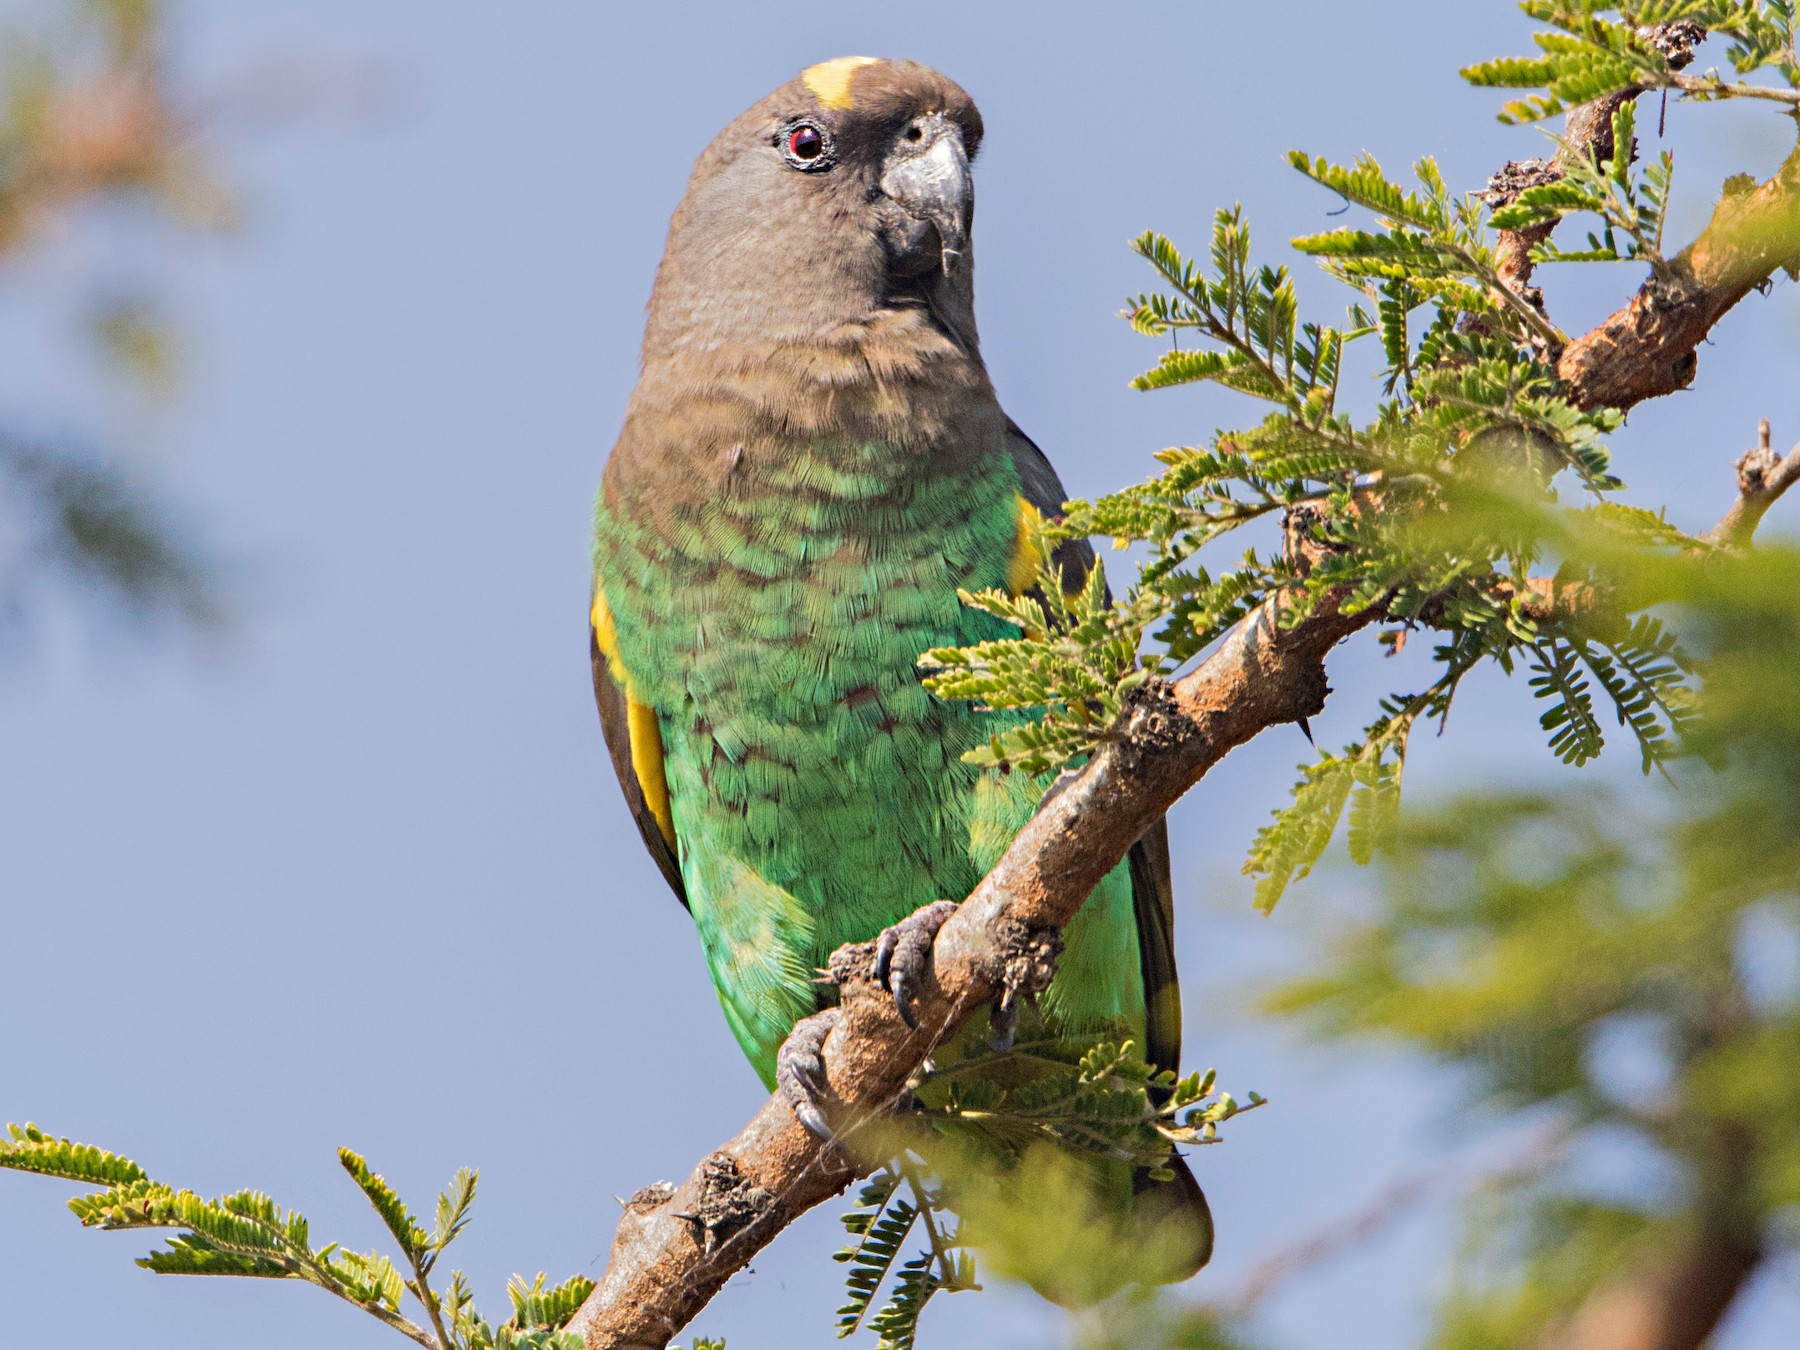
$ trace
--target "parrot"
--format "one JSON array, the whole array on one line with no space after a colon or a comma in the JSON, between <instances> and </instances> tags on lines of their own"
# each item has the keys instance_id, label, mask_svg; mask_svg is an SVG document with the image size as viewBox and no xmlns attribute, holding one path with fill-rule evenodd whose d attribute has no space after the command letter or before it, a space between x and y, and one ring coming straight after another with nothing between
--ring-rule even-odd
<instances>
[{"instance_id":1,"label":"parrot","mask_svg":"<svg viewBox=\"0 0 1800 1350\"><path fill-rule=\"evenodd\" d=\"M829 1004L817 975L836 947L889 935L882 948L920 960L930 941L893 942L895 929L937 925L989 870L1039 805L1044 779L976 767L963 756L1033 714L939 699L922 686L918 660L926 650L1018 635L1018 629L958 598L989 587L1028 593L1044 570L1039 522L1059 516L1066 494L1047 457L1003 411L981 356L973 306L972 174L984 127L972 98L948 77L914 61L850 57L815 64L734 119L700 155L672 223L647 310L640 373L596 497L590 642L596 696L609 756L645 846L693 922L728 1026L767 1088L780 1090L817 1133L818 1041L789 1033ZM1064 950L1039 1012L1053 1035L1076 1038L1123 1026L1152 1067L1175 1070L1182 1033L1166 823L1159 821L1097 887L1062 933ZM1213 1229L1205 1198L1183 1161L1171 1152L1173 1180L1135 1173L1124 1204L1180 1219L1176 1254L1144 1257L1155 1283L1185 1278L1210 1257ZM1079 588L1094 560L1087 541L1066 541L1052 555L1067 588ZM904 1017L915 973L896 967L889 981Z\"/></svg>"}]
</instances>

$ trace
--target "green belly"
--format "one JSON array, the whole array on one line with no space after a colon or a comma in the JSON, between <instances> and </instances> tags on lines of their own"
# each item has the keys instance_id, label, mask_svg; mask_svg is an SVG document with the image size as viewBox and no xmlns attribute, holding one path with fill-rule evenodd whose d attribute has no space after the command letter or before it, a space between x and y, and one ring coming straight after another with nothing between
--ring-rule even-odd
<instances>
[{"instance_id":1,"label":"green belly","mask_svg":"<svg viewBox=\"0 0 1800 1350\"><path fill-rule=\"evenodd\" d=\"M958 475L911 475L891 446L797 456L746 473L739 490L665 517L654 530L629 518L629 502L600 511L596 564L635 689L659 714L683 882L719 996L735 1035L766 1083L772 1081L775 1051L795 1021L820 1007L816 973L839 944L867 939L924 904L967 895L1034 811L1044 782L976 770L960 757L1017 716L934 699L920 687L915 661L925 649L1012 634L1008 627L959 603L956 590L1003 585L1016 531L1017 478L1004 455ZM1123 864L1099 888L1065 936L1067 951L1045 1009L1071 1033L1120 1020L1142 1028L1142 990L1128 874Z\"/></svg>"}]
</instances>

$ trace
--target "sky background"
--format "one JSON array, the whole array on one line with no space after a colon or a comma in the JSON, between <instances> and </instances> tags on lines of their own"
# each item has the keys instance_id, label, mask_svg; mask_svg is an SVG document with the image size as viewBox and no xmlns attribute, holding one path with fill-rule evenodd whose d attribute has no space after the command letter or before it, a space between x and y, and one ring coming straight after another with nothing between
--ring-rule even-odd
<instances>
[{"instance_id":1,"label":"sky background","mask_svg":"<svg viewBox=\"0 0 1800 1350\"><path fill-rule=\"evenodd\" d=\"M1527 48L1528 23L1506 3L981 5L940 0L808 7L192 0L176 7L169 54L189 95L224 118L211 146L245 210L239 229L198 242L105 219L46 242L27 269L0 272L0 404L17 425L109 443L149 463L237 570L242 629L228 644L144 643L100 612L48 616L0 674L0 1114L128 1153L161 1178L210 1194L252 1185L310 1214L315 1233L367 1248L379 1227L333 1156L350 1144L420 1206L464 1163L483 1171L474 1225L455 1251L496 1314L508 1272L600 1273L622 1194L687 1170L742 1123L763 1095L718 1012L688 920L644 854L613 781L590 698L585 626L590 499L635 376L642 315L667 223L695 156L729 118L812 62L849 53L909 56L939 67L975 94L989 129L976 170L978 290L984 352L1005 405L1084 496L1145 476L1152 451L1258 415L1223 390L1134 394L1126 381L1158 354L1114 314L1150 278L1126 242L1152 226L1201 251L1213 210L1242 200L1267 260L1340 205L1284 165L1291 146L1345 160L1368 148L1394 169L1430 153L1460 189L1545 142L1494 122L1495 94L1464 87L1458 66ZM1297 730L1277 728L1229 759L1172 816L1189 1062L1272 1099L1194 1161L1219 1221L1218 1257L1193 1290L1228 1295L1258 1262L1422 1174L1464 1179L1519 1145L1456 1113L1458 1084L1402 1054L1318 1049L1254 1015L1253 994L1357 888L1346 869L1323 871L1262 920L1236 867L1307 750ZM83 1233L64 1210L65 1184L0 1177L0 1339L19 1346L207 1350L398 1344L392 1333L313 1290L154 1278L130 1265L145 1237ZM1780 446L1800 435L1800 304L1788 284L1734 313L1702 351L1696 391L1640 408L1615 444L1623 477L1687 528L1712 523L1731 497L1729 462L1770 416ZM1421 1336L1455 1241L1451 1184L1343 1257L1297 1275L1262 1306L1255 1326L1279 1347L1410 1346ZM742 1349L827 1346L841 1293L836 1205L785 1232L693 1325ZM179 397L153 409L102 382L68 298L95 281L149 283L171 298L189 357ZM1485 678L1409 760L1409 793L1551 773L1524 691ZM1756 110L1670 108L1678 196L1670 235L1690 236L1726 173L1771 171L1783 149L1776 117ZM933 1304L927 1345L1048 1346L1063 1319L1030 1295L1002 1289ZM1720 1337L1721 1350L1788 1346L1800 1309L1792 1263L1766 1271ZM1321 744L1347 740L1388 678L1370 640L1335 655ZM1553 317L1577 332L1636 285L1629 267L1548 279ZM242 109L296 70L337 72L300 113L271 122ZM1304 299L1329 321L1349 298L1298 260ZM1595 1156L1623 1187L1650 1182L1627 1156ZM336 78L384 91L343 113Z\"/></svg>"}]
</instances>

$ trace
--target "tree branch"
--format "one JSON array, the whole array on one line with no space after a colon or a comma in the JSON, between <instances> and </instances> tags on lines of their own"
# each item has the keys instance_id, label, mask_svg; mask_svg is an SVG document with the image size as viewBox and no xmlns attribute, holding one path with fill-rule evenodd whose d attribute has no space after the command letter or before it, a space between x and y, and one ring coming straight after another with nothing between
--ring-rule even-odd
<instances>
[{"instance_id":1,"label":"tree branch","mask_svg":"<svg viewBox=\"0 0 1800 1350\"><path fill-rule=\"evenodd\" d=\"M1278 597L1248 617L1198 669L1174 684L1152 680L1133 694L1114 734L1081 771L1060 781L1004 856L941 929L916 1007L919 1031L905 1027L889 994L868 977L873 943L850 944L832 956L832 974L840 983L842 1016L823 1048L828 1080L840 1104L833 1123L846 1140L887 1112L933 1047L1004 989L1046 978L1056 933L1144 831L1226 754L1269 726L1315 715L1328 694L1323 658L1339 640L1380 617L1377 607L1346 616L1328 596L1310 616L1288 629L1281 626ZM708 1156L681 1185L646 1188L626 1204L605 1274L572 1324L591 1350L663 1350L736 1271L801 1213L840 1191L866 1168L809 1134L779 1096L771 1097L738 1135Z\"/></svg>"},{"instance_id":2,"label":"tree branch","mask_svg":"<svg viewBox=\"0 0 1800 1350\"><path fill-rule=\"evenodd\" d=\"M1705 231L1671 262L1665 275L1652 275L1632 300L1591 332L1567 345L1556 364L1570 401L1580 408L1610 407L1625 410L1644 400L1686 388L1692 381L1697 363L1695 350L1718 321L1749 292L1764 285L1778 269L1800 274L1800 148L1798 144L1777 173L1760 186L1730 182Z\"/></svg>"},{"instance_id":3,"label":"tree branch","mask_svg":"<svg viewBox=\"0 0 1800 1350\"><path fill-rule=\"evenodd\" d=\"M1799 144L1775 175L1759 186L1746 179L1730 180L1708 226L1684 252L1653 273L1633 299L1593 330L1549 354L1567 387L1567 398L1578 407L1628 409L1642 401L1686 388L1695 376L1696 349L1717 322L1750 291L1765 285L1778 269L1800 276L1800 148ZM1646 92L1646 86L1633 86L1570 111L1560 152L1553 163L1538 159L1511 162L1493 177L1482 197L1491 210L1510 204L1527 188L1560 179L1580 155L1602 162L1633 148L1612 146L1612 116L1620 106ZM1495 265L1506 287L1541 312L1544 297L1531 283L1534 267L1530 252L1548 239L1556 225L1552 221L1521 231L1498 231ZM1643 30L1642 37L1665 55L1673 72L1688 66L1705 30L1685 19Z\"/></svg>"},{"instance_id":4,"label":"tree branch","mask_svg":"<svg viewBox=\"0 0 1800 1350\"><path fill-rule=\"evenodd\" d=\"M1612 118L1620 107L1648 91L1646 86L1634 85L1573 109L1567 115L1560 149L1553 162L1537 158L1510 162L1491 178L1481 198L1492 211L1513 203L1526 188L1552 183L1566 176L1567 166L1583 157L1597 164L1611 159L1614 154ZM1544 307L1542 292L1530 285L1535 266L1530 251L1548 240L1558 223L1554 220L1522 230L1497 231L1496 269L1504 284L1542 314ZM1678 20L1639 31L1643 39L1662 53L1673 71L1680 71L1692 62L1695 48L1706 36L1706 30L1691 20Z\"/></svg>"},{"instance_id":5,"label":"tree branch","mask_svg":"<svg viewBox=\"0 0 1800 1350\"><path fill-rule=\"evenodd\" d=\"M1771 423L1765 418L1759 423L1759 444L1733 463L1737 473L1738 495L1722 520L1705 538L1723 547L1738 550L1748 547L1755 530L1766 512L1800 477L1800 443L1784 457L1776 456L1771 447Z\"/></svg>"},{"instance_id":6,"label":"tree branch","mask_svg":"<svg viewBox=\"0 0 1800 1350\"><path fill-rule=\"evenodd\" d=\"M1696 1209L1667 1237L1590 1292L1569 1316L1538 1340L1537 1350L1690 1350L1705 1345L1767 1255L1755 1185L1761 1154L1757 1132L1741 1119L1714 1115L1692 1141L1697 1150L1689 1157L1697 1176ZM1734 983L1721 1001L1708 1000L1700 1045L1710 1052L1742 1043L1753 1034L1743 987Z\"/></svg>"},{"instance_id":7,"label":"tree branch","mask_svg":"<svg viewBox=\"0 0 1800 1350\"><path fill-rule=\"evenodd\" d=\"M1753 1232L1700 1230L1660 1256L1641 1263L1591 1294L1568 1320L1540 1341L1540 1350L1688 1350L1705 1345L1744 1285L1762 1263L1763 1251Z\"/></svg>"}]
</instances>

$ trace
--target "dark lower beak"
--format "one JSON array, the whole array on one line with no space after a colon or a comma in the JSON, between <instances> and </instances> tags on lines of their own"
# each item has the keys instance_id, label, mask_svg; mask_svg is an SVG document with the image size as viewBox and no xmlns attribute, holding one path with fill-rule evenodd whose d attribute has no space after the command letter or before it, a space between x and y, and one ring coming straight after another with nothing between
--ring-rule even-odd
<instances>
[{"instance_id":1,"label":"dark lower beak","mask_svg":"<svg viewBox=\"0 0 1800 1350\"><path fill-rule=\"evenodd\" d=\"M889 160L880 182L881 190L909 216L935 226L941 246L941 264L945 274L950 274L966 255L973 204L973 183L960 129L951 122L937 122L916 151Z\"/></svg>"}]
</instances>

